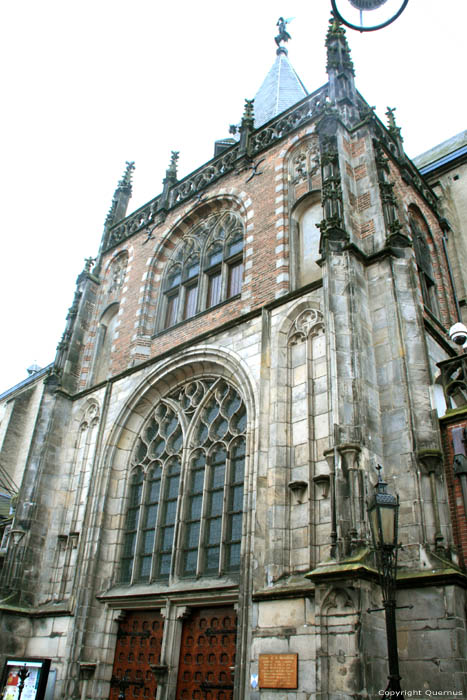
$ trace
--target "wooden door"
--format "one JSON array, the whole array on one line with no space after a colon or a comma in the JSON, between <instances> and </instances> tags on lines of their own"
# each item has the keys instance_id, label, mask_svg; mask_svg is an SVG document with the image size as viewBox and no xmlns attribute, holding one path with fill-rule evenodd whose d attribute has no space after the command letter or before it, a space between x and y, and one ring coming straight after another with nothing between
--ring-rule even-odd
<instances>
[{"instance_id":1,"label":"wooden door","mask_svg":"<svg viewBox=\"0 0 467 700\"><path fill-rule=\"evenodd\" d=\"M232 700L235 659L236 627L236 615L233 607L219 607L199 608L193 609L183 624L176 700Z\"/></svg>"},{"instance_id":2,"label":"wooden door","mask_svg":"<svg viewBox=\"0 0 467 700\"><path fill-rule=\"evenodd\" d=\"M127 612L120 621L117 636L117 641L111 685L110 700L118 700L119 694L124 688L125 692L124 697L128 700L150 698L155 698L157 686L156 677L151 669L151 665L159 665L164 621L158 610Z\"/></svg>"}]
</instances>

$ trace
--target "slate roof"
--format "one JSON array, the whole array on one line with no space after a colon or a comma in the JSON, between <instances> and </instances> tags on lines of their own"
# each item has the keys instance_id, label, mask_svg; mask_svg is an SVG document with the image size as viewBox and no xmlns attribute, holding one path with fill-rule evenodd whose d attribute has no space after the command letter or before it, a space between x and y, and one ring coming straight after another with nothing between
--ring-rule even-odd
<instances>
[{"instance_id":1,"label":"slate roof","mask_svg":"<svg viewBox=\"0 0 467 700\"><path fill-rule=\"evenodd\" d=\"M273 65L258 91L254 99L255 128L259 127L303 99L308 93L305 87L290 63L288 57L284 52L280 50Z\"/></svg>"},{"instance_id":2,"label":"slate roof","mask_svg":"<svg viewBox=\"0 0 467 700\"><path fill-rule=\"evenodd\" d=\"M429 150L413 159L414 164L418 167L420 171L424 174L436 169L467 153L467 130L466 130L435 146Z\"/></svg>"}]
</instances>

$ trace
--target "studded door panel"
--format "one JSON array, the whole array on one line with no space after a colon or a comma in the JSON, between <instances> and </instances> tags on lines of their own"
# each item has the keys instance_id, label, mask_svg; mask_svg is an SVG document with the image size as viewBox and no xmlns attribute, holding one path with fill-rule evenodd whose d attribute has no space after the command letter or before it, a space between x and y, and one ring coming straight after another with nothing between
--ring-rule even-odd
<instances>
[{"instance_id":1,"label":"studded door panel","mask_svg":"<svg viewBox=\"0 0 467 700\"><path fill-rule=\"evenodd\" d=\"M183 624L176 700L232 700L235 659L236 627L236 615L233 607L222 607L193 609Z\"/></svg>"},{"instance_id":2,"label":"studded door panel","mask_svg":"<svg viewBox=\"0 0 467 700\"><path fill-rule=\"evenodd\" d=\"M125 690L124 697L128 700L135 698L155 698L157 684L155 676L150 666L160 664L160 658L164 621L158 610L128 612L119 624L114 664L111 685L110 700L118 700L120 691Z\"/></svg>"}]
</instances>

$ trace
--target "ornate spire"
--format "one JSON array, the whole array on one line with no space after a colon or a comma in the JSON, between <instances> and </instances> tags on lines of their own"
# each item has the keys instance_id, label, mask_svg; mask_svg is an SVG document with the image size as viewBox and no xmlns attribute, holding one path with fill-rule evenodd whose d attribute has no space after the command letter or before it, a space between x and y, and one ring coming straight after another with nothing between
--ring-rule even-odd
<instances>
[{"instance_id":1,"label":"ornate spire","mask_svg":"<svg viewBox=\"0 0 467 700\"><path fill-rule=\"evenodd\" d=\"M165 219L168 208L171 188L177 183L177 167L179 156L179 151L171 151L171 157L169 165L166 170L166 174L163 180L163 190L158 203L158 210Z\"/></svg>"},{"instance_id":2,"label":"ornate spire","mask_svg":"<svg viewBox=\"0 0 467 700\"><path fill-rule=\"evenodd\" d=\"M353 77L355 74L354 68L350 53L350 49L348 44L344 27L339 21L337 17L332 13L329 22L329 26L326 38L327 56L327 70L328 74L333 70L340 72L349 72Z\"/></svg>"},{"instance_id":3,"label":"ornate spire","mask_svg":"<svg viewBox=\"0 0 467 700\"><path fill-rule=\"evenodd\" d=\"M125 218L129 201L132 194L132 174L135 168L135 164L134 161L127 161L125 170L123 176L118 184L113 197L110 209L105 222L105 229L109 228L119 221Z\"/></svg>"},{"instance_id":4,"label":"ornate spire","mask_svg":"<svg viewBox=\"0 0 467 700\"><path fill-rule=\"evenodd\" d=\"M354 79L355 72L344 28L335 15L332 13L326 38L327 56L327 70L329 78L329 93L331 102L335 104L344 122L351 123L358 119L357 104L357 96Z\"/></svg>"},{"instance_id":5,"label":"ornate spire","mask_svg":"<svg viewBox=\"0 0 467 700\"><path fill-rule=\"evenodd\" d=\"M169 182L173 185L177 180L177 168L179 156L179 151L171 151L171 159L168 167L166 171L166 176L163 183Z\"/></svg>"}]
</instances>

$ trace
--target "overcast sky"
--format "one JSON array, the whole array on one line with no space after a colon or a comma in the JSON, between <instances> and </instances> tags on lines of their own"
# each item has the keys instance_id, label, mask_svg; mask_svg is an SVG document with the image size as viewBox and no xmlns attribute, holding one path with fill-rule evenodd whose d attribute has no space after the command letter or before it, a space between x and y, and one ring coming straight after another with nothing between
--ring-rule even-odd
<instances>
[{"instance_id":1,"label":"overcast sky","mask_svg":"<svg viewBox=\"0 0 467 700\"><path fill-rule=\"evenodd\" d=\"M294 18L288 27L293 40L288 44L289 59L310 92L326 82L324 45L331 0L237 0L233 2L179 0L165 3L152 0L26 0L2 3L0 10L0 45L2 106L0 188L3 204L0 292L3 337L0 348L0 392L27 377L26 368L34 362L44 366L52 361L85 257L96 255L112 196L127 159L136 161L131 211L158 194L172 150L180 150L179 177L187 174L212 157L214 140L228 135L228 125L240 121L245 98L252 98L275 60L276 22L279 16ZM467 0L410 0L408 7L393 26L370 35L347 31L356 71L357 87L383 120L387 105L395 107L408 155L412 157L467 128L465 77Z\"/></svg>"}]
</instances>

